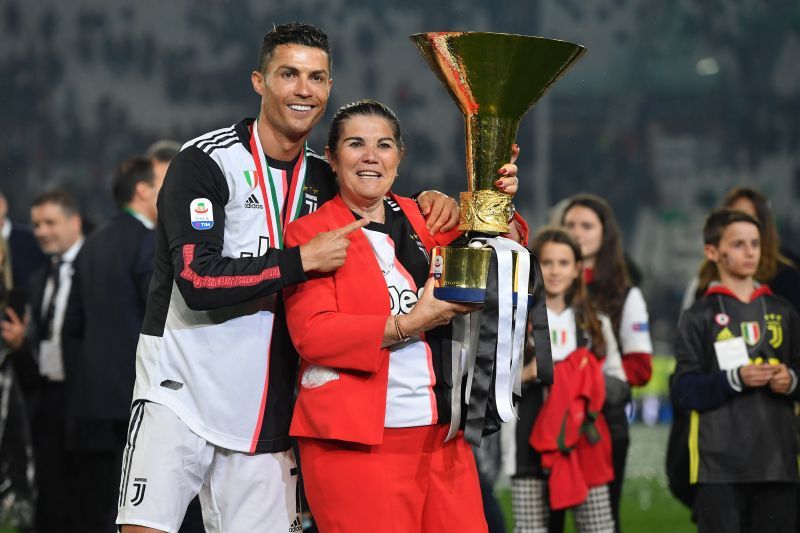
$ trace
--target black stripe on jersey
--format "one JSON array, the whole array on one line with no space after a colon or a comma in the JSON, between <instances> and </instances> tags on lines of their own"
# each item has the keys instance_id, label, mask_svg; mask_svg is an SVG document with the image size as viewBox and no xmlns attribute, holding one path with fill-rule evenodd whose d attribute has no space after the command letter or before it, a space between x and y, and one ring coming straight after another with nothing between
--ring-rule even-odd
<instances>
[{"instance_id":1,"label":"black stripe on jersey","mask_svg":"<svg viewBox=\"0 0 800 533\"><path fill-rule=\"evenodd\" d=\"M297 373L299 357L290 338L286 322L285 309L283 301L279 296L277 300L271 343L269 351L270 356L266 403L259 433L256 437L255 453L274 453L286 450L291 447L287 429L290 424L293 407L294 388L297 381Z\"/></svg>"},{"instance_id":2,"label":"black stripe on jersey","mask_svg":"<svg viewBox=\"0 0 800 533\"><path fill-rule=\"evenodd\" d=\"M386 198L385 201L392 211L397 212L401 210L400 206L394 200L390 198Z\"/></svg>"},{"instance_id":3,"label":"black stripe on jersey","mask_svg":"<svg viewBox=\"0 0 800 533\"><path fill-rule=\"evenodd\" d=\"M255 120L251 118L247 118L233 125L234 132L236 132L245 149L250 153L250 125L255 124Z\"/></svg>"},{"instance_id":4,"label":"black stripe on jersey","mask_svg":"<svg viewBox=\"0 0 800 533\"><path fill-rule=\"evenodd\" d=\"M218 148L224 148L229 146L234 143L238 142L238 136L234 135L235 136L223 138L212 144L207 145L201 148L205 153L209 154Z\"/></svg>"},{"instance_id":5,"label":"black stripe on jersey","mask_svg":"<svg viewBox=\"0 0 800 533\"><path fill-rule=\"evenodd\" d=\"M218 144L210 146L203 150L210 156L215 150L227 148L231 146L240 142L238 135L233 138L225 144Z\"/></svg>"},{"instance_id":6,"label":"black stripe on jersey","mask_svg":"<svg viewBox=\"0 0 800 533\"><path fill-rule=\"evenodd\" d=\"M204 139L196 143L195 147L196 146L201 149L205 150L205 148L211 145L216 144L236 135L236 132L229 128L216 134L208 139Z\"/></svg>"},{"instance_id":7,"label":"black stripe on jersey","mask_svg":"<svg viewBox=\"0 0 800 533\"><path fill-rule=\"evenodd\" d=\"M385 204L386 224L383 231L388 234L395 245L395 258L411 276L418 288L423 287L428 278L429 268L429 258L428 253L407 217L397 203L389 198L385 198ZM426 331L426 340L431 350L431 360L435 377L433 388L438 416L436 423L449 423L451 416L451 409L450 400L452 392L448 368L444 361L450 357L450 349L451 328L449 324ZM366 227L371 228L372 224Z\"/></svg>"},{"instance_id":8,"label":"black stripe on jersey","mask_svg":"<svg viewBox=\"0 0 800 533\"><path fill-rule=\"evenodd\" d=\"M209 153L215 149L219 147L224 143L228 143L231 140L238 141L238 137L236 134L232 134L232 135L221 138L214 142L215 143L208 144L201 148L204 152Z\"/></svg>"},{"instance_id":9,"label":"black stripe on jersey","mask_svg":"<svg viewBox=\"0 0 800 533\"><path fill-rule=\"evenodd\" d=\"M139 401L135 403L131 417L125 451L125 456L123 462L123 468L120 488L119 503L119 507L122 507L126 499L129 476L132 460L132 456L135 446L135 442L143 419L144 401Z\"/></svg>"},{"instance_id":10,"label":"black stripe on jersey","mask_svg":"<svg viewBox=\"0 0 800 533\"><path fill-rule=\"evenodd\" d=\"M212 134L207 134L201 138L196 141L195 146L205 145L214 143L222 137L228 136L232 132L232 128L226 128Z\"/></svg>"}]
</instances>

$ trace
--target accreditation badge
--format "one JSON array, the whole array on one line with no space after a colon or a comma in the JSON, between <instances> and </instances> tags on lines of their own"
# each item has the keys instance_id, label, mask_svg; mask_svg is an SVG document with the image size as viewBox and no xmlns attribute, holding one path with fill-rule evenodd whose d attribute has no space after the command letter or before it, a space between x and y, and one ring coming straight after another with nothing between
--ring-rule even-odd
<instances>
[{"instance_id":1,"label":"accreditation badge","mask_svg":"<svg viewBox=\"0 0 800 533\"><path fill-rule=\"evenodd\" d=\"M745 365L749 363L749 356L745 340L741 337L735 337L730 339L718 341L714 343L714 347L718 364L721 370L728 370L737 368Z\"/></svg>"}]
</instances>

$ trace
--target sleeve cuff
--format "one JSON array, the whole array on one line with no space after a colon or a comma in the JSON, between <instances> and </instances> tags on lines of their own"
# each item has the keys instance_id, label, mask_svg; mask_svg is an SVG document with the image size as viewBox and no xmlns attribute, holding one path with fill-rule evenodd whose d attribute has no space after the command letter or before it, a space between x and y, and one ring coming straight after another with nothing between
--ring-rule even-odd
<instances>
[{"instance_id":1,"label":"sleeve cuff","mask_svg":"<svg viewBox=\"0 0 800 533\"><path fill-rule=\"evenodd\" d=\"M797 388L798 384L798 377L796 373L793 369L789 368L788 371L790 374L792 378L792 382L786 394L789 395L793 394Z\"/></svg>"},{"instance_id":2,"label":"sleeve cuff","mask_svg":"<svg viewBox=\"0 0 800 533\"><path fill-rule=\"evenodd\" d=\"M515 212L512 219L512 223L516 222L518 231L520 235L521 239L521 244L527 247L529 239L529 227L525 219L521 216L519 212Z\"/></svg>"},{"instance_id":3,"label":"sleeve cuff","mask_svg":"<svg viewBox=\"0 0 800 533\"><path fill-rule=\"evenodd\" d=\"M308 279L304 271L300 253L300 246L290 248L284 249L279 260L279 265L281 273L281 277L284 287L304 282Z\"/></svg>"},{"instance_id":4,"label":"sleeve cuff","mask_svg":"<svg viewBox=\"0 0 800 533\"><path fill-rule=\"evenodd\" d=\"M744 390L744 386L740 376L738 367L730 370L725 371L726 381L729 387L734 391L739 393Z\"/></svg>"}]
</instances>

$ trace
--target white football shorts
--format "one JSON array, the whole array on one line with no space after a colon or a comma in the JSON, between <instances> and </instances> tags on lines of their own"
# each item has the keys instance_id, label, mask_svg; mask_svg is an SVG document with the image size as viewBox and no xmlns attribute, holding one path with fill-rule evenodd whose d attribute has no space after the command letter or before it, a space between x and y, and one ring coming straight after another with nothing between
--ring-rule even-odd
<instances>
[{"instance_id":1,"label":"white football shorts","mask_svg":"<svg viewBox=\"0 0 800 533\"><path fill-rule=\"evenodd\" d=\"M195 434L167 407L151 402L138 402L133 405L122 469L117 524L139 525L171 533L178 533L189 502L199 494L205 528L208 533L265 532L302 532L298 480L298 471L293 451L274 453L252 454L219 448Z\"/></svg>"}]
</instances>

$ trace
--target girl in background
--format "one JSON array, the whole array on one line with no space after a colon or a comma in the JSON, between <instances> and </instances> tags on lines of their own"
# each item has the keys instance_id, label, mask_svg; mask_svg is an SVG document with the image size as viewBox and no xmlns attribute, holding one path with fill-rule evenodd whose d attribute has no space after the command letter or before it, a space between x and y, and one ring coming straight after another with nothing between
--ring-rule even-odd
<instances>
[{"instance_id":1,"label":"girl in background","mask_svg":"<svg viewBox=\"0 0 800 533\"><path fill-rule=\"evenodd\" d=\"M517 532L561 531L563 527L563 509L573 508L578 529L582 532L609 532L614 530L608 484L613 476L609 432L600 410L605 398L603 371L624 379L619 353L610 320L604 316L596 314L589 300L581 272L581 250L577 243L562 228L545 228L535 238L532 249L539 259L543 275L555 373L554 385L547 386L537 382L535 359L528 353L523 371L522 400L519 407L519 421L516 428L516 467L512 482L513 505Z\"/></svg>"},{"instance_id":2,"label":"girl in background","mask_svg":"<svg viewBox=\"0 0 800 533\"><path fill-rule=\"evenodd\" d=\"M628 420L625 407L629 399L629 386L643 386L649 382L652 374L652 345L649 333L649 318L646 304L641 291L631 283L623 252L619 227L613 212L606 201L596 195L582 194L571 198L564 212L562 223L579 244L583 258L583 275L593 304L597 310L609 316L621 350L624 375L622 380L606 372L607 397L604 413L611 432L614 473L614 480L610 485L611 500L617 532L620 531L619 509L629 441Z\"/></svg>"}]
</instances>

